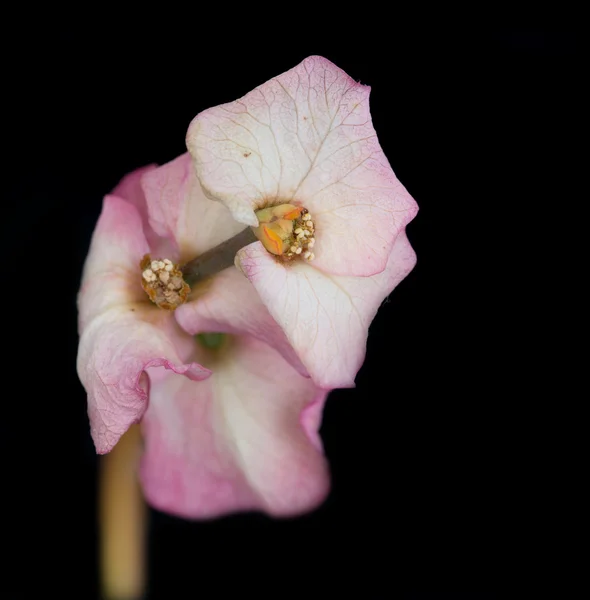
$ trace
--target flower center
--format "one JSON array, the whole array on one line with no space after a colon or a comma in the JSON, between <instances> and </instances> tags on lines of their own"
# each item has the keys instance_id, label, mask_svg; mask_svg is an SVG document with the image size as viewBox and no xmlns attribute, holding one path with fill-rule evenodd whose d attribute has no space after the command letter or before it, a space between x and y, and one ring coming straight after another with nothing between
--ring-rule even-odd
<instances>
[{"instance_id":1,"label":"flower center","mask_svg":"<svg viewBox=\"0 0 590 600\"><path fill-rule=\"evenodd\" d=\"M157 260L151 260L149 254L146 254L140 263L142 271L142 286L150 298L158 307L169 310L173 310L185 302L190 292L190 288L183 279L183 275L178 266L172 263L169 259Z\"/></svg>"},{"instance_id":2,"label":"flower center","mask_svg":"<svg viewBox=\"0 0 590 600\"><path fill-rule=\"evenodd\" d=\"M212 333L205 333L197 334L195 337L198 343L202 346L207 349L216 350L220 349L226 341L227 335L223 333L210 332Z\"/></svg>"},{"instance_id":3,"label":"flower center","mask_svg":"<svg viewBox=\"0 0 590 600\"><path fill-rule=\"evenodd\" d=\"M235 347L236 339L233 335L215 332L205 332L194 336L196 343L196 358L197 362L208 369L217 370L226 362L230 361Z\"/></svg>"},{"instance_id":4,"label":"flower center","mask_svg":"<svg viewBox=\"0 0 590 600\"><path fill-rule=\"evenodd\" d=\"M283 204L277 206L264 208L255 213L259 221L259 226L251 229L267 250L267 251L286 260L291 260L298 256L308 261L313 260L314 255L312 250L315 244L315 231L313 221L308 209L288 204Z\"/></svg>"}]
</instances>

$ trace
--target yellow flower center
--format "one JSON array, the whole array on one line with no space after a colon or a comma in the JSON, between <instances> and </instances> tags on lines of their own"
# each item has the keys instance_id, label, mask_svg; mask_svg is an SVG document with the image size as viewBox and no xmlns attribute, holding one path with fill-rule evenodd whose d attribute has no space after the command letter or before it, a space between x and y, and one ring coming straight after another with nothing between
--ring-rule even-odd
<instances>
[{"instance_id":1,"label":"yellow flower center","mask_svg":"<svg viewBox=\"0 0 590 600\"><path fill-rule=\"evenodd\" d=\"M265 208L255 212L259 222L259 226L251 229L269 253L289 260L299 256L310 262L314 258L313 249L315 242L314 234L315 230L311 215L307 209L289 204L284 204Z\"/></svg>"}]
</instances>

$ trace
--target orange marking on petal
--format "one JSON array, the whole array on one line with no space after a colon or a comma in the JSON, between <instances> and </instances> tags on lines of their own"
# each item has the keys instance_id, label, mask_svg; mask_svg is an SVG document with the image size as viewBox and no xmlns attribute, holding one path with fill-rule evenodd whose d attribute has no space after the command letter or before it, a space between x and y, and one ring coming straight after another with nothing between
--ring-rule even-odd
<instances>
[{"instance_id":1,"label":"orange marking on petal","mask_svg":"<svg viewBox=\"0 0 590 600\"><path fill-rule=\"evenodd\" d=\"M267 249L272 253L278 255L282 255L283 241L279 236L279 235L268 227L263 225L262 229L266 239L265 240L261 240Z\"/></svg>"},{"instance_id":2,"label":"orange marking on petal","mask_svg":"<svg viewBox=\"0 0 590 600\"><path fill-rule=\"evenodd\" d=\"M294 220L300 216L303 209L299 207L296 207L296 208L288 212L282 216L283 219L290 220Z\"/></svg>"}]
</instances>

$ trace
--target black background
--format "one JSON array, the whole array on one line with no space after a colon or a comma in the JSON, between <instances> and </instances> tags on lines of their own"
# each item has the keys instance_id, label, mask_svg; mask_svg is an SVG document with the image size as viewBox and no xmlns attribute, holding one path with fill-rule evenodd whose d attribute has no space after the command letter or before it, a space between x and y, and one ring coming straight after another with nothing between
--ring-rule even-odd
<instances>
[{"instance_id":1,"label":"black background","mask_svg":"<svg viewBox=\"0 0 590 600\"><path fill-rule=\"evenodd\" d=\"M314 53L327 57L357 80L372 86L371 111L380 142L395 171L421 208L407 232L418 256L417 267L384 304L370 329L367 357L354 390L334 391L328 401L321 433L333 473L333 491L322 509L299 519L275 521L259 515L237 515L206 523L189 523L152 511L150 546L150 599L173 599L244 594L278 599L304 592L306 598L504 598L511 590L511 576L521 570L534 527L540 473L547 465L544 454L530 444L532 396L520 379L530 308L521 293L535 277L528 235L541 222L548 231L553 227L555 191L545 182L562 149L554 140L574 122L567 110L577 75L578 37L572 29L523 27L425 29L404 23L364 31L352 21L345 27L325 28L317 24L290 34L276 24L232 30L222 22L192 27L180 17L175 26L152 30L113 24L90 33L64 27L13 36L4 51L4 162L1 255L9 266L4 282L3 404L1 426L3 540L11 558L3 563L0 596L10 599L37 598L48 592L64 598L96 598L96 460L89 433L84 392L75 372L77 345L75 298L85 255L103 198L126 172L152 162L163 163L184 152L185 129L199 110L235 99Z\"/></svg>"}]
</instances>

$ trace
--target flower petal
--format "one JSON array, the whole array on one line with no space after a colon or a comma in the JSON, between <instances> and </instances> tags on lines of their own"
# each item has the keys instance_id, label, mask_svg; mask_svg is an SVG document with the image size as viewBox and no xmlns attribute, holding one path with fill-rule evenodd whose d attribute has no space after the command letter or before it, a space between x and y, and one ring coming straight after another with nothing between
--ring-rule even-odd
<instances>
[{"instance_id":1,"label":"flower petal","mask_svg":"<svg viewBox=\"0 0 590 600\"><path fill-rule=\"evenodd\" d=\"M382 301L412 269L416 261L415 254L403 231L398 236L384 271L371 277L353 277L331 276L321 272L308 264L298 263L285 266L277 261L257 242L250 245L238 252L236 262L253 285L272 316L283 329L288 339L317 386L328 389L354 386L354 379L364 359L368 328Z\"/></svg>"},{"instance_id":2,"label":"flower petal","mask_svg":"<svg viewBox=\"0 0 590 600\"><path fill-rule=\"evenodd\" d=\"M141 478L147 500L158 509L187 518L208 518L235 511L260 510L276 516L295 515L312 509L325 499L329 486L327 465L317 438L318 417L303 425L302 416L310 405L319 414L327 395L298 374L270 347L252 338L231 339L234 345L227 349L228 357L217 362L213 374L207 381L192 383L178 378L157 376L153 381L150 404L142 424L145 440L145 450L141 470ZM313 439L308 436L308 429L312 430Z\"/></svg>"},{"instance_id":3,"label":"flower petal","mask_svg":"<svg viewBox=\"0 0 590 600\"><path fill-rule=\"evenodd\" d=\"M142 219L142 223L145 233L147 222L147 208L145 196L141 184L141 179L143 175L157 168L157 164L151 164L144 167L139 168L124 176L112 192L111 195L116 196L125 200L134 206L138 211Z\"/></svg>"},{"instance_id":4,"label":"flower petal","mask_svg":"<svg viewBox=\"0 0 590 600\"><path fill-rule=\"evenodd\" d=\"M93 234L89 251L84 267L82 282L78 297L79 321L79 328L81 332L90 320L110 307L144 301L147 297L141 286L139 263L143 255L150 250L143 231L140 213L133 205L118 197L111 195L104 198L102 211Z\"/></svg>"},{"instance_id":5,"label":"flower petal","mask_svg":"<svg viewBox=\"0 0 590 600\"><path fill-rule=\"evenodd\" d=\"M223 271L210 281L204 292L195 299L179 307L175 312L177 321L183 329L192 335L205 331L252 336L272 346L303 376L309 377L305 368L294 351L281 328L272 317L251 284L235 267Z\"/></svg>"},{"instance_id":6,"label":"flower petal","mask_svg":"<svg viewBox=\"0 0 590 600\"><path fill-rule=\"evenodd\" d=\"M172 247L169 241L159 236L152 228L149 223L146 200L141 183L143 175L157 168L157 164L152 164L139 168L125 176L119 183L113 191L111 195L116 196L125 200L134 206L138 211L140 215L144 233L151 251L155 255L167 255Z\"/></svg>"},{"instance_id":7,"label":"flower petal","mask_svg":"<svg viewBox=\"0 0 590 600\"><path fill-rule=\"evenodd\" d=\"M312 55L294 68L267 82L237 101L206 110L192 121L187 134L187 146L195 161L196 171L207 195L224 203L238 221L253 226L257 224L254 210L267 204L288 202L306 206L316 222L316 266L330 274L368 276L381 272L385 267L396 236L416 214L417 205L394 174L378 142L369 111L369 88L355 82L346 73L324 58Z\"/></svg>"},{"instance_id":8,"label":"flower petal","mask_svg":"<svg viewBox=\"0 0 590 600\"><path fill-rule=\"evenodd\" d=\"M245 227L234 220L228 210L219 203L206 198L196 176L190 155L186 153L164 165L143 175L142 184L146 199L150 225L158 235L173 240L175 253L173 260L189 260L242 231Z\"/></svg>"},{"instance_id":9,"label":"flower petal","mask_svg":"<svg viewBox=\"0 0 590 600\"><path fill-rule=\"evenodd\" d=\"M133 312L124 308L114 308L93 320L81 336L77 359L78 374L88 394L88 410L92 437L99 455L109 452L131 425L140 421L147 407L148 399L148 387L144 372L151 367L162 366L195 381L207 378L211 372L195 362L184 364L173 342L174 337L181 337L180 333L166 332L162 324L153 324L146 321L146 309ZM161 314L172 323L172 314Z\"/></svg>"},{"instance_id":10,"label":"flower petal","mask_svg":"<svg viewBox=\"0 0 590 600\"><path fill-rule=\"evenodd\" d=\"M192 347L191 339L176 325L172 314L163 312L150 305L140 285L139 261L148 248L142 229L141 216L134 206L116 196L107 196L92 239L90 251L85 265L81 289L78 298L80 339L77 362L78 375L88 394L88 409L92 434L98 454L110 451L129 426L141 419L147 403L147 389L144 370L154 365L162 365L191 379L199 380L209 376L210 372L196 363L182 364Z\"/></svg>"}]
</instances>

